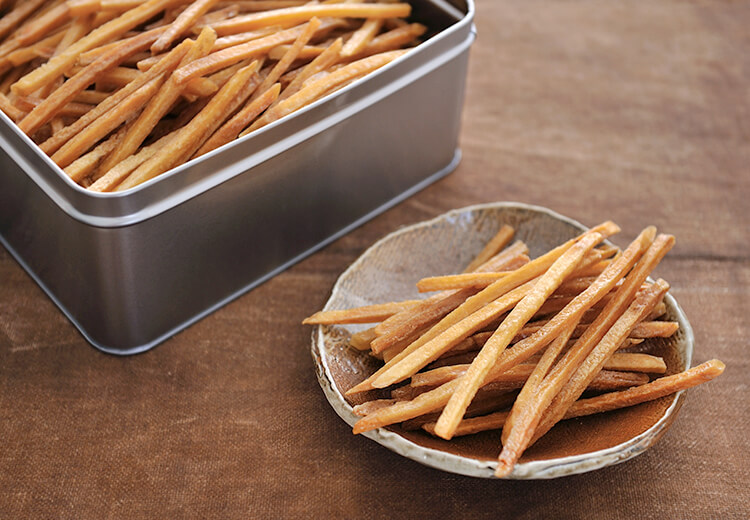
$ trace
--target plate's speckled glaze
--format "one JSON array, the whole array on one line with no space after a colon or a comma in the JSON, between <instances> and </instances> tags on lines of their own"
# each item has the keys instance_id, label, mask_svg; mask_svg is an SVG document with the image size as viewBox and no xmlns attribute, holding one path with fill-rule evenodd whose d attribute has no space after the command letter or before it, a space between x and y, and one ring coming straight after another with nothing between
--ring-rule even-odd
<instances>
[{"instance_id":1,"label":"plate's speckled glaze","mask_svg":"<svg viewBox=\"0 0 750 520\"><path fill-rule=\"evenodd\" d=\"M382 302L419 297L415 287L416 281L425 276L460 272L463 268L504 223L516 228L516 238L525 241L533 258L581 232L585 226L544 208L515 203L494 203L455 210L429 221L404 228L385 237L370 248L340 276L324 309L341 309ZM585 472L628 460L643 452L658 440L675 418L683 399L683 392L622 410L561 422L525 453L509 478L517 479L552 478ZM449 443L420 432L406 432L397 427L370 431L364 435L404 456L432 467L464 475L494 478L495 461L500 449L499 432L491 432L455 439ZM352 413L352 406L379 396L374 391L348 400L342 395L346 390L373 372L379 364L376 360L347 346L345 341L352 333L366 326L316 327L313 332L312 351L320 384L333 408L351 426L359 419ZM693 334L687 319L675 300L667 295L667 319L680 322L680 332L665 340L649 340L657 354L665 356L669 375L690 366L693 347Z\"/></svg>"}]
</instances>

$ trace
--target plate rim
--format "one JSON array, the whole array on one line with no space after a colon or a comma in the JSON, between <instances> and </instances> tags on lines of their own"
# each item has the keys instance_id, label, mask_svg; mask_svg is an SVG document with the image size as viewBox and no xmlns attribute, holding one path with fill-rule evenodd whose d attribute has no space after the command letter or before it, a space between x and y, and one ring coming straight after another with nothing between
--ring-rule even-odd
<instances>
[{"instance_id":1,"label":"plate rim","mask_svg":"<svg viewBox=\"0 0 750 520\"><path fill-rule=\"evenodd\" d=\"M517 463L511 473L503 479L548 479L583 473L630 460L648 449L664 434L675 418L685 398L685 390L673 395L672 401L660 419L645 431L620 444L600 450L571 456ZM422 446L384 428L379 428L361 434L398 454L427 466L456 474L475 477L497 479L494 474L498 461L484 461ZM491 202L454 209L430 219L405 226L385 235L370 246L346 269L338 277L322 310L328 310L340 289L339 284L353 270L357 269L381 244L405 233L429 226L457 215L497 209L518 209L541 213L569 224L583 231L590 229L577 221L545 207L517 202ZM316 325L313 330L311 351L315 362L318 381L329 403L339 416L352 427L359 418L353 412L351 407L335 385L324 348L324 326ZM672 294L666 294L665 301L668 307L672 307L684 336L684 351L680 353L687 369L691 365L694 346L694 334L686 315Z\"/></svg>"}]
</instances>

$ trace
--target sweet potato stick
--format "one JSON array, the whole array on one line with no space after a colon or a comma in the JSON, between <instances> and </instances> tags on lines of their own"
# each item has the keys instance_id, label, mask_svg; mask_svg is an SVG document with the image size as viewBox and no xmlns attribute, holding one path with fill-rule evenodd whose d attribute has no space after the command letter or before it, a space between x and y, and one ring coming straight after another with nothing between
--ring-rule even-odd
<instances>
[{"instance_id":1,"label":"sweet potato stick","mask_svg":"<svg viewBox=\"0 0 750 520\"><path fill-rule=\"evenodd\" d=\"M663 359L659 357L647 354L639 353L615 353L605 360L603 368L608 370L633 371L648 373L657 373L662 374L666 372L666 365Z\"/></svg>"},{"instance_id":2,"label":"sweet potato stick","mask_svg":"<svg viewBox=\"0 0 750 520\"><path fill-rule=\"evenodd\" d=\"M427 343L432 341L436 336L477 311L495 296L500 295L509 287L515 286L517 282L512 280L514 276L518 280L525 280L529 273L534 274L541 271L541 266L552 264L547 259L541 257L533 262L527 264L505 277L506 283L500 281L492 285L493 289L488 288L474 296L467 299L457 308L447 316L432 330L404 350L404 355L398 356L398 363L408 355L413 355L410 364L401 366L403 371L408 366L413 367L427 359L434 360L434 356L438 356L445 352L446 345L437 342L431 343L429 348L426 348ZM498 312L505 312L501 306L492 309L475 316L476 323L465 322L462 328L453 329L452 333L457 334L462 331L461 335L469 329L472 333L477 330L476 325L484 327L495 317L499 316ZM386 335L375 340L372 345L385 342ZM442 340L446 340L452 335L445 335ZM411 354L419 350L422 354ZM538 264L533 267L534 262ZM384 378L381 383L385 382Z\"/></svg>"},{"instance_id":3,"label":"sweet potato stick","mask_svg":"<svg viewBox=\"0 0 750 520\"><path fill-rule=\"evenodd\" d=\"M296 27L278 32L238 45L229 47L186 65L175 72L178 83L186 82L194 78L204 76L235 64L241 61L262 56L278 45L294 41L306 29L307 25L301 25ZM329 27L331 23L327 22L321 24L321 29Z\"/></svg>"},{"instance_id":4,"label":"sweet potato stick","mask_svg":"<svg viewBox=\"0 0 750 520\"><path fill-rule=\"evenodd\" d=\"M186 86L177 84L172 74L165 82L154 98L150 100L138 118L130 127L120 146L102 164L101 169L106 172L136 151L148 136L159 121L167 114ZM206 55L211 49L216 39L215 31L206 27L200 34L194 45L188 40L190 45L186 54L181 63L187 63ZM170 73L169 68L165 73Z\"/></svg>"},{"instance_id":5,"label":"sweet potato stick","mask_svg":"<svg viewBox=\"0 0 750 520\"><path fill-rule=\"evenodd\" d=\"M218 0L196 0L185 9L161 36L155 41L150 50L154 55L163 52L168 49L177 38L189 30L200 17L211 9Z\"/></svg>"},{"instance_id":6,"label":"sweet potato stick","mask_svg":"<svg viewBox=\"0 0 750 520\"><path fill-rule=\"evenodd\" d=\"M155 78L139 89L117 106L95 121L58 150L51 158L60 168L65 168L93 146L100 140L123 123L138 114L145 104L157 91L161 84L161 78Z\"/></svg>"},{"instance_id":7,"label":"sweet potato stick","mask_svg":"<svg viewBox=\"0 0 750 520\"><path fill-rule=\"evenodd\" d=\"M427 29L424 25L417 23L413 23L392 30L376 37L358 54L350 58L360 59L364 57L402 47L410 43L425 33Z\"/></svg>"},{"instance_id":8,"label":"sweet potato stick","mask_svg":"<svg viewBox=\"0 0 750 520\"><path fill-rule=\"evenodd\" d=\"M38 41L43 37L50 34L56 29L69 21L70 9L67 3L64 2L54 7L34 20L33 23L26 24L15 33L14 37L21 46L27 46Z\"/></svg>"},{"instance_id":9,"label":"sweet potato stick","mask_svg":"<svg viewBox=\"0 0 750 520\"><path fill-rule=\"evenodd\" d=\"M119 163L94 182L88 189L91 191L100 192L110 191L119 184L131 173L139 166L151 158L157 153L172 142L176 136L178 131L164 136L155 142L145 147L141 148L137 154L132 155Z\"/></svg>"},{"instance_id":10,"label":"sweet potato stick","mask_svg":"<svg viewBox=\"0 0 750 520\"><path fill-rule=\"evenodd\" d=\"M371 341L377 337L377 333L375 332L374 327L353 334L349 340L349 344L354 348L358 350L369 350Z\"/></svg>"},{"instance_id":11,"label":"sweet potato stick","mask_svg":"<svg viewBox=\"0 0 750 520\"><path fill-rule=\"evenodd\" d=\"M251 98L251 102L267 91L279 78L283 74L284 74L297 57L300 51L313 36L322 24L318 18L313 17L306 25L304 29L281 59L277 63L264 79Z\"/></svg>"},{"instance_id":12,"label":"sweet potato stick","mask_svg":"<svg viewBox=\"0 0 750 520\"><path fill-rule=\"evenodd\" d=\"M281 88L278 83L267 90L259 97L249 102L245 107L222 126L196 153L193 157L198 157L228 143L236 138L242 130L277 99Z\"/></svg>"},{"instance_id":13,"label":"sweet potato stick","mask_svg":"<svg viewBox=\"0 0 750 520\"><path fill-rule=\"evenodd\" d=\"M273 122L315 101L330 91L342 86L360 77L384 66L405 54L409 50L397 50L376 55L353 62L319 79L311 81L302 87L298 92L269 110L242 134L244 135Z\"/></svg>"},{"instance_id":14,"label":"sweet potato stick","mask_svg":"<svg viewBox=\"0 0 750 520\"><path fill-rule=\"evenodd\" d=\"M305 81L316 74L326 69L332 65L339 59L341 50L343 46L343 39L337 38L331 45L302 69L287 86L273 105L275 105L299 91L302 87Z\"/></svg>"},{"instance_id":15,"label":"sweet potato stick","mask_svg":"<svg viewBox=\"0 0 750 520\"><path fill-rule=\"evenodd\" d=\"M27 47L24 47L8 54L6 58L14 67L18 67L35 59L41 57L50 57L54 52L55 47L63 38L65 34L63 30Z\"/></svg>"},{"instance_id":16,"label":"sweet potato stick","mask_svg":"<svg viewBox=\"0 0 750 520\"><path fill-rule=\"evenodd\" d=\"M213 51L214 52L221 50L261 38L282 30L281 26L274 26L270 27L264 28L258 30L235 34L218 38L214 46Z\"/></svg>"},{"instance_id":17,"label":"sweet potato stick","mask_svg":"<svg viewBox=\"0 0 750 520\"><path fill-rule=\"evenodd\" d=\"M79 182L91 174L96 168L104 157L111 153L119 144L124 136L124 131L121 131L101 143L88 153L79 158L64 169L65 173L75 182Z\"/></svg>"},{"instance_id":18,"label":"sweet potato stick","mask_svg":"<svg viewBox=\"0 0 750 520\"><path fill-rule=\"evenodd\" d=\"M40 145L41 149L49 155L53 154L69 139L76 135L95 120L122 102L135 91L151 80L164 74L165 71L170 70L181 60L187 50L188 44L180 44L167 54L161 62L128 85L122 88L74 123L61 131L59 135L55 135Z\"/></svg>"},{"instance_id":19,"label":"sweet potato stick","mask_svg":"<svg viewBox=\"0 0 750 520\"><path fill-rule=\"evenodd\" d=\"M560 402L560 392L572 381L569 375L581 365L571 363L580 346L585 345L585 341L579 340L554 368L539 387L533 399L524 411L525 418L503 432L503 449L500 456L496 476L507 475L523 452L533 442L532 437L538 432L545 432L563 416L569 404ZM599 343L615 350L631 329L650 309L666 291L666 287L660 285L648 289L632 303L603 336L596 335L590 337L603 337ZM558 417L556 411L564 407ZM609 315L602 312L603 320ZM648 252L643 260L648 260ZM610 347L616 341L617 345ZM658 245L658 238L654 245ZM588 330L597 330L593 327Z\"/></svg>"},{"instance_id":20,"label":"sweet potato stick","mask_svg":"<svg viewBox=\"0 0 750 520\"><path fill-rule=\"evenodd\" d=\"M236 5L241 12L245 12L262 11L292 7L300 6L308 3L308 0L228 0L219 5L229 4L228 5Z\"/></svg>"},{"instance_id":21,"label":"sweet potato stick","mask_svg":"<svg viewBox=\"0 0 750 520\"><path fill-rule=\"evenodd\" d=\"M636 324L648 315L652 308L668 292L669 284L660 278L649 289L640 292L633 302L586 358L549 406L535 429L533 442L544 434L557 422L562 418L569 407L579 398L590 382L602 368L607 359L616 351L622 341Z\"/></svg>"},{"instance_id":22,"label":"sweet potato stick","mask_svg":"<svg viewBox=\"0 0 750 520\"><path fill-rule=\"evenodd\" d=\"M377 353L398 348L399 352L415 341L422 343L428 340L419 338L414 338L413 333L417 330L421 329L428 323L434 323L453 311L465 302L467 298L473 295L476 291L469 289L443 292L424 300L421 304L387 319L376 327L379 336L371 345L373 352ZM481 266L481 270L502 269L516 262L516 253L527 249L525 244L519 242L504 251L496 255ZM437 334L429 331L429 337Z\"/></svg>"},{"instance_id":23,"label":"sweet potato stick","mask_svg":"<svg viewBox=\"0 0 750 520\"><path fill-rule=\"evenodd\" d=\"M366 323L378 322L396 313L412 307L422 301L420 300L406 300L406 301L377 304L343 310L322 311L318 312L303 320L302 324L343 324Z\"/></svg>"},{"instance_id":24,"label":"sweet potato stick","mask_svg":"<svg viewBox=\"0 0 750 520\"><path fill-rule=\"evenodd\" d=\"M64 73L68 68L74 64L79 54L104 42L116 39L131 29L146 21L165 9L174 0L149 0L139 6L97 28L86 36L72 45L62 53L54 57L41 67L34 70L22 78L12 86L12 90L18 95L28 95L37 90L50 81ZM150 40L146 48L154 41Z\"/></svg>"},{"instance_id":25,"label":"sweet potato stick","mask_svg":"<svg viewBox=\"0 0 750 520\"><path fill-rule=\"evenodd\" d=\"M593 232L586 235L556 260L540 278L533 288L513 309L484 346L469 368L466 374L461 378L459 387L446 406L436 426L437 435L449 439L463 416L469 404L502 351L506 348L517 333L538 310L549 296L579 264L587 252L604 239L599 233Z\"/></svg>"},{"instance_id":26,"label":"sweet potato stick","mask_svg":"<svg viewBox=\"0 0 750 520\"><path fill-rule=\"evenodd\" d=\"M359 420L353 427L353 433L358 434L384 426L414 418L436 410L445 405L457 387L459 380L454 380L422 394L410 401L402 401L381 409Z\"/></svg>"},{"instance_id":27,"label":"sweet potato stick","mask_svg":"<svg viewBox=\"0 0 750 520\"><path fill-rule=\"evenodd\" d=\"M548 344L551 338L579 317L580 313L585 312L605 295L639 258L641 259L613 298L587 329L572 348L564 355L568 356L576 348L586 352L599 340L624 309L654 265L655 253L664 245L661 239L654 249L653 236L655 232L653 226L645 229L627 249L610 265L591 286L577 297L536 333L526 339L516 343L512 349L504 351L498 359L488 379L526 360Z\"/></svg>"},{"instance_id":28,"label":"sweet potato stick","mask_svg":"<svg viewBox=\"0 0 750 520\"><path fill-rule=\"evenodd\" d=\"M463 273L472 273L475 271L484 263L503 249L511 240L514 234L514 228L508 225L503 225L495 235L487 243L483 249L465 269ZM343 50L341 55L344 55Z\"/></svg>"},{"instance_id":29,"label":"sweet potato stick","mask_svg":"<svg viewBox=\"0 0 750 520\"><path fill-rule=\"evenodd\" d=\"M428 292L469 288L483 289L506 276L509 272L490 272L488 273L463 273L461 274L426 277L419 280L416 285L419 292Z\"/></svg>"},{"instance_id":30,"label":"sweet potato stick","mask_svg":"<svg viewBox=\"0 0 750 520\"><path fill-rule=\"evenodd\" d=\"M4 94L0 93L0 110L6 114L9 118L15 122L20 120L27 114L13 105L13 104Z\"/></svg>"},{"instance_id":31,"label":"sweet potato stick","mask_svg":"<svg viewBox=\"0 0 750 520\"><path fill-rule=\"evenodd\" d=\"M700 385L713 379L723 373L725 366L721 361L715 359L680 373L660 378L646 384L615 392L608 393L594 397L576 401L565 414L564 419L568 419L601 413L632 406L657 399ZM490 430L496 430L503 427L509 412L498 412L487 415L462 420L454 436L463 436ZM425 431L434 432L434 423L427 423L422 426Z\"/></svg>"},{"instance_id":32,"label":"sweet potato stick","mask_svg":"<svg viewBox=\"0 0 750 520\"><path fill-rule=\"evenodd\" d=\"M383 25L383 19L367 19L364 23L348 40L342 51L342 57L350 57L355 55L362 51L379 32Z\"/></svg>"},{"instance_id":33,"label":"sweet potato stick","mask_svg":"<svg viewBox=\"0 0 750 520\"><path fill-rule=\"evenodd\" d=\"M54 116L60 108L72 100L76 94L93 84L101 73L121 62L124 58L148 47L155 37L154 33L145 33L124 44L115 48L76 74L56 90L22 120L17 126L28 135L31 135ZM20 91L14 90L14 86L24 81L24 77L11 88L17 95L21 95L27 90ZM51 59L47 65L73 48L75 44L61 54ZM46 65L34 70L41 71ZM25 77L29 78L33 72Z\"/></svg>"},{"instance_id":34,"label":"sweet potato stick","mask_svg":"<svg viewBox=\"0 0 750 520\"><path fill-rule=\"evenodd\" d=\"M23 1L17 1L13 9L0 17L0 38L4 37L16 28L17 28L20 23L30 16L38 9L45 4L46 0L25 0Z\"/></svg>"},{"instance_id":35,"label":"sweet potato stick","mask_svg":"<svg viewBox=\"0 0 750 520\"><path fill-rule=\"evenodd\" d=\"M70 11L70 15L72 18L88 16L98 12L100 7L100 2L97 0L66 0ZM139 4L144 4L146 0L139 2Z\"/></svg>"},{"instance_id":36,"label":"sweet potato stick","mask_svg":"<svg viewBox=\"0 0 750 520\"><path fill-rule=\"evenodd\" d=\"M635 339L640 339L660 337L669 337L675 333L679 328L679 324L675 322L649 321L645 321L636 325L629 337ZM518 342L529 337L540 330L547 321L540 321L538 322L532 322L522 329L514 339L514 342ZM572 338L579 338L585 331L589 324L583 324L577 326L573 333ZM472 337L478 341L487 340L484 336L490 333L480 333L482 336L478 334Z\"/></svg>"},{"instance_id":37,"label":"sweet potato stick","mask_svg":"<svg viewBox=\"0 0 750 520\"><path fill-rule=\"evenodd\" d=\"M356 3L348 3L346 4L331 4L309 5L274 10L236 17L230 20L213 24L214 28L220 36L253 30L267 26L281 24L303 23L315 17L372 18L407 18L411 12L411 5L404 3L378 4Z\"/></svg>"},{"instance_id":38,"label":"sweet potato stick","mask_svg":"<svg viewBox=\"0 0 750 520\"><path fill-rule=\"evenodd\" d=\"M484 273L471 273L465 272L461 274L427 277L423 278L417 282L417 289L421 292L428 292L460 289L472 287L473 288L483 289L502 278L508 273L499 271ZM598 249L587 255L587 264L594 262L599 265L600 253ZM580 267L582 274L590 275L590 265ZM601 264L601 269L595 275L599 275L608 264ZM578 269L575 275L580 278ZM571 287L567 283L565 287Z\"/></svg>"},{"instance_id":39,"label":"sweet potato stick","mask_svg":"<svg viewBox=\"0 0 750 520\"><path fill-rule=\"evenodd\" d=\"M242 102L250 94L247 88L249 78L256 72L258 62L254 62L249 65L240 69L234 77L228 81L199 114L187 125L182 128L169 147L161 151L140 166L132 173L117 187L115 191L120 191L134 187L166 171L179 162L182 157L190 157L201 144L205 136L215 130L224 120L233 107Z\"/></svg>"},{"instance_id":40,"label":"sweet potato stick","mask_svg":"<svg viewBox=\"0 0 750 520\"><path fill-rule=\"evenodd\" d=\"M583 236L582 235L567 242L547 253L537 258L520 268L513 274L494 283L470 298L442 319L435 327L409 346L392 360L364 381L347 391L347 395L373 389L372 382L392 366L420 348L429 341L489 303L495 300L516 287L534 278L547 270L549 266ZM606 222L591 229L608 236L617 232L619 228L612 222Z\"/></svg>"},{"instance_id":41,"label":"sweet potato stick","mask_svg":"<svg viewBox=\"0 0 750 520\"><path fill-rule=\"evenodd\" d=\"M412 376L416 372L436 359L442 354L477 330L487 325L499 316L511 309L527 295L532 291L538 280L534 279L521 286L516 288L442 332L431 340L425 343L418 349L392 363L372 381L372 386L376 388L384 388Z\"/></svg>"},{"instance_id":42,"label":"sweet potato stick","mask_svg":"<svg viewBox=\"0 0 750 520\"><path fill-rule=\"evenodd\" d=\"M387 340L390 344L385 348L391 348L393 342L405 333L399 329L409 328L414 329L422 325L418 323L409 324L406 322L428 321L419 317L417 313L426 312L432 307L441 306L444 299L448 298L457 293L457 291L447 291L425 299L420 308L398 314L378 325L376 329L379 335L388 335L393 336ZM528 252L527 246L519 241L494 256L481 265L477 270L481 272L503 270L511 264L515 264L515 260ZM470 294L469 291L461 294Z\"/></svg>"}]
</instances>

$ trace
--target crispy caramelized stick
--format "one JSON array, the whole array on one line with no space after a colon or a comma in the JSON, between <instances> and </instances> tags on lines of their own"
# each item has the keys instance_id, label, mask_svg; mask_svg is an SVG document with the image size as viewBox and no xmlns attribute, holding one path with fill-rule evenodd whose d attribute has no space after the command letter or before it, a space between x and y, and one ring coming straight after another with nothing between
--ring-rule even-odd
<instances>
[{"instance_id":1,"label":"crispy caramelized stick","mask_svg":"<svg viewBox=\"0 0 750 520\"><path fill-rule=\"evenodd\" d=\"M401 49L378 54L351 63L319 79L311 80L309 84L304 85L298 92L270 109L241 135L244 135L273 122L313 102L328 93L352 81L384 66L407 53L410 49Z\"/></svg>"},{"instance_id":2,"label":"crispy caramelized stick","mask_svg":"<svg viewBox=\"0 0 750 520\"><path fill-rule=\"evenodd\" d=\"M410 345L390 362L364 381L349 390L347 395L372 389L374 381L388 369L438 336L481 308L500 297L509 291L537 277L543 272L581 237L580 236L571 240L516 270L514 274L496 282L467 300L446 316L432 329L418 340ZM592 229L603 234L610 235L616 233L619 229L613 222L607 222Z\"/></svg>"},{"instance_id":3,"label":"crispy caramelized stick","mask_svg":"<svg viewBox=\"0 0 750 520\"><path fill-rule=\"evenodd\" d=\"M29 95L67 71L75 62L79 54L95 47L105 42L115 40L120 36L163 11L173 0L148 0L137 7L99 27L72 45L62 53L54 57L42 66L29 73L12 86L12 90L18 95ZM154 40L150 40L146 47L147 49Z\"/></svg>"},{"instance_id":4,"label":"crispy caramelized stick","mask_svg":"<svg viewBox=\"0 0 750 520\"><path fill-rule=\"evenodd\" d=\"M154 55L163 52L168 49L177 38L189 30L201 16L211 9L218 0L195 0L188 8L184 10L162 35L155 41L150 50Z\"/></svg>"},{"instance_id":5,"label":"crispy caramelized stick","mask_svg":"<svg viewBox=\"0 0 750 520\"><path fill-rule=\"evenodd\" d=\"M465 269L464 273L471 273L477 271L480 267L484 263L494 256L509 244L515 232L511 226L503 225L499 230L487 243L483 249ZM347 56L353 54L353 52L346 53L346 50L351 48L352 36L342 51L342 56Z\"/></svg>"},{"instance_id":6,"label":"crispy caramelized stick","mask_svg":"<svg viewBox=\"0 0 750 520\"><path fill-rule=\"evenodd\" d=\"M294 78L281 93L278 99L271 105L273 106L299 91L305 81L314 75L332 66L340 57L340 53L343 46L343 40L339 37L318 56L303 68L299 74L296 74Z\"/></svg>"},{"instance_id":7,"label":"crispy caramelized stick","mask_svg":"<svg viewBox=\"0 0 750 520\"><path fill-rule=\"evenodd\" d=\"M591 398L578 400L571 406L565 414L564 419L579 417L610 411L643 403L673 394L693 387L709 381L723 373L725 366L721 361L715 359L680 373L660 378L646 384L621 391L604 394ZM456 431L455 436L462 436L502 428L509 412L498 412L489 415L463 420ZM427 431L431 433L434 429L434 423L422 426Z\"/></svg>"},{"instance_id":8,"label":"crispy caramelized stick","mask_svg":"<svg viewBox=\"0 0 750 520\"><path fill-rule=\"evenodd\" d=\"M100 74L110 68L115 66L128 56L147 48L157 35L153 33L143 33L137 37L105 54L73 76L30 112L18 125L21 130L30 135L47 123L61 108L69 102L79 93L95 82ZM27 95L31 92L19 91L14 88L25 79L23 78L10 88L18 95ZM51 59L47 64L51 63L59 57L64 56L65 52ZM46 65L34 70L39 71L43 70Z\"/></svg>"},{"instance_id":9,"label":"crispy caramelized stick","mask_svg":"<svg viewBox=\"0 0 750 520\"><path fill-rule=\"evenodd\" d=\"M668 285L660 279L650 288L640 293L608 331L567 384L558 393L559 383L554 371L538 388L536 394L537 405L531 404L525 411L526 417L522 424L507 422L503 432L503 449L500 455L496 476L504 476L510 473L514 465L531 441L533 435L542 434L563 417L570 405L577 399L600 370L605 360L604 353L611 354L627 336L634 325L644 318L668 290ZM565 367L563 358L560 365Z\"/></svg>"},{"instance_id":10,"label":"crispy caramelized stick","mask_svg":"<svg viewBox=\"0 0 750 520\"><path fill-rule=\"evenodd\" d=\"M257 69L257 62L253 62L239 71L232 77L193 120L180 130L168 149L162 149L153 157L140 166L124 180L115 190L119 191L133 187L150 179L171 168L184 157L190 157L201 146L203 142L227 117L233 110L249 96L254 84L247 82Z\"/></svg>"},{"instance_id":11,"label":"crispy caramelized stick","mask_svg":"<svg viewBox=\"0 0 750 520\"><path fill-rule=\"evenodd\" d=\"M313 17L306 25L305 29L301 33L296 39L289 49L277 63L264 79L251 98L250 103L262 95L287 71L289 67L297 58L301 50L320 28L321 22L317 17Z\"/></svg>"},{"instance_id":12,"label":"crispy caramelized stick","mask_svg":"<svg viewBox=\"0 0 750 520\"><path fill-rule=\"evenodd\" d=\"M346 44L343 48L341 53L342 57L347 57L355 55L362 51L379 32L383 24L383 19L377 18L372 18L365 21L359 29L348 39ZM479 262L474 267L472 271L483 262ZM485 260L492 256L490 254ZM503 244L498 250L503 248Z\"/></svg>"},{"instance_id":13,"label":"crispy caramelized stick","mask_svg":"<svg viewBox=\"0 0 750 520\"><path fill-rule=\"evenodd\" d=\"M121 145L102 163L102 171L107 171L132 154L136 152L157 124L169 111L184 90L185 85L177 85L173 73L164 83L157 94L148 103L138 118L129 129ZM180 64L185 64L200 58L209 53L216 39L216 33L211 29L206 27L200 34L195 43L191 45Z\"/></svg>"},{"instance_id":14,"label":"crispy caramelized stick","mask_svg":"<svg viewBox=\"0 0 750 520\"><path fill-rule=\"evenodd\" d=\"M341 324L370 323L379 322L386 318L391 316L396 313L413 307L421 302L421 300L406 300L406 301L377 304L343 310L320 311L303 320L302 324Z\"/></svg>"},{"instance_id":15,"label":"crispy caramelized stick","mask_svg":"<svg viewBox=\"0 0 750 520\"><path fill-rule=\"evenodd\" d=\"M515 344L513 348L502 353L492 370L492 374L498 374L528 359L551 341L553 336L578 319L578 315L582 310L586 311L610 290L623 275L647 249L646 253L626 279L614 298L587 329L577 343L582 342L580 348L593 348L593 343L599 340L631 300L637 289L666 251L661 249L665 246L663 239L655 249L652 243L656 228L648 227L636 239L600 276L592 285L549 321L535 334ZM603 316L606 312L617 313L608 318ZM571 355L572 348L565 356Z\"/></svg>"},{"instance_id":16,"label":"crispy caramelized stick","mask_svg":"<svg viewBox=\"0 0 750 520\"><path fill-rule=\"evenodd\" d=\"M427 299L418 307L403 312L388 319L375 328L380 337L373 341L373 351L379 352L401 346L403 350L407 345L412 344L414 340L407 340L412 336L414 331L420 329L427 323L440 319L461 305L470 296L477 292L466 288L465 290L444 292L435 295ZM525 252L527 251L525 244L518 242L494 256L480 266L479 270L501 270L516 264L518 258L526 260ZM432 330L423 339L419 339L416 343L422 343L437 334Z\"/></svg>"},{"instance_id":17,"label":"crispy caramelized stick","mask_svg":"<svg viewBox=\"0 0 750 520\"><path fill-rule=\"evenodd\" d=\"M449 439L463 416L471 400L484 381L498 357L529 319L537 312L544 302L575 269L583 259L584 255L605 238L595 231L586 234L566 252L558 258L540 278L533 288L513 309L484 346L469 368L467 372L460 380L460 384L444 409L436 426L436 435Z\"/></svg>"},{"instance_id":18,"label":"crispy caramelized stick","mask_svg":"<svg viewBox=\"0 0 750 520\"><path fill-rule=\"evenodd\" d=\"M121 103L134 92L153 79L162 75L173 68L182 58L191 44L187 42L183 42L172 50L156 66L144 73L135 80L112 95L74 123L64 128L60 133L55 135L40 145L41 149L50 156L54 153L70 139L76 135L94 121Z\"/></svg>"},{"instance_id":19,"label":"crispy caramelized stick","mask_svg":"<svg viewBox=\"0 0 750 520\"><path fill-rule=\"evenodd\" d=\"M236 17L230 20L213 24L214 28L220 36L248 31L271 25L300 23L304 23L314 17L372 18L404 18L409 16L411 12L411 5L404 3L376 4L357 3L309 5L274 10Z\"/></svg>"},{"instance_id":20,"label":"crispy caramelized stick","mask_svg":"<svg viewBox=\"0 0 750 520\"><path fill-rule=\"evenodd\" d=\"M608 291L635 262L651 243L655 230L648 227L602 274L599 281L594 283L583 293L532 337L528 338L502 354L497 364L490 373L488 379L524 361L546 345L563 330L576 322L582 313ZM459 380L453 380L421 395L409 404L401 403L378 413L355 425L355 433L406 420L442 408L458 386ZM372 376L346 393L348 394L372 388L368 383Z\"/></svg>"}]
</instances>

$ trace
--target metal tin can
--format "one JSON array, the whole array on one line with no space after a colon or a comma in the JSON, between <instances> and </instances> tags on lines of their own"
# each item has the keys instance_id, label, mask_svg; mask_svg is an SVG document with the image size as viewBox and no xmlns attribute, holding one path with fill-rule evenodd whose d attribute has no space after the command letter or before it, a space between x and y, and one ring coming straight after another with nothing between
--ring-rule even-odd
<instances>
[{"instance_id":1,"label":"metal tin can","mask_svg":"<svg viewBox=\"0 0 750 520\"><path fill-rule=\"evenodd\" d=\"M457 147L469 48L474 39L472 1L414 0L413 18L433 29L432 36L411 52L360 80L287 117L123 193L92 193L75 184L0 111L0 240L93 346L109 353L128 354L143 352L453 170L461 157Z\"/></svg>"}]
</instances>

